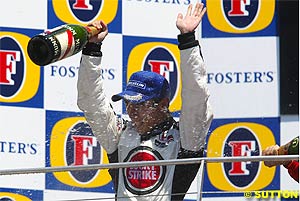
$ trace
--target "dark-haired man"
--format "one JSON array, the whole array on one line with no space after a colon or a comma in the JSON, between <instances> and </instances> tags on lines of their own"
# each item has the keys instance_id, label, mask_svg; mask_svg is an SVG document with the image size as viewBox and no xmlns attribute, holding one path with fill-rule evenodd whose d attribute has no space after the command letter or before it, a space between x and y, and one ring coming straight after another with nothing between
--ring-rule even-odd
<instances>
[{"instance_id":1,"label":"dark-haired man","mask_svg":"<svg viewBox=\"0 0 300 201\"><path fill-rule=\"evenodd\" d=\"M100 29L100 33L92 38L83 50L78 81L78 106L84 113L87 120L99 142L107 152L110 162L121 162L167 160L185 158L202 157L208 130L213 116L209 103L209 93L206 83L206 70L199 44L195 37L195 31L207 9L201 3L197 3L194 8L190 4L185 16L178 14L176 25L180 32L178 36L181 64L182 88L182 105L179 123L174 120L168 108L170 101L170 87L168 82L163 76L153 72L141 71L132 74L124 91L112 97L112 101L124 100L126 106L126 110L131 120L126 123L115 114L110 103L110 99L106 97L101 74L101 57L100 44L108 33L107 25L102 21L96 21L91 24ZM114 181L117 200L182 200L194 179L200 164L186 165L153 166L125 168L117 170L109 170Z\"/></svg>"}]
</instances>

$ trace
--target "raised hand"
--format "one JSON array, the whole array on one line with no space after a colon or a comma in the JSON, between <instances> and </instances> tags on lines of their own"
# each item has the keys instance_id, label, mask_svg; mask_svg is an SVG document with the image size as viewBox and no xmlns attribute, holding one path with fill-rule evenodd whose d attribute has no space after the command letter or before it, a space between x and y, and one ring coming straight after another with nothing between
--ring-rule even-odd
<instances>
[{"instance_id":1,"label":"raised hand","mask_svg":"<svg viewBox=\"0 0 300 201\"><path fill-rule=\"evenodd\" d=\"M263 150L262 153L263 156L274 155L272 156L277 155L278 155L278 151L279 147L278 145L274 145L270 146ZM267 167L271 167L279 165L283 165L284 163L284 161L279 161L274 160L270 161L264 161L264 163Z\"/></svg>"},{"instance_id":2,"label":"raised hand","mask_svg":"<svg viewBox=\"0 0 300 201\"><path fill-rule=\"evenodd\" d=\"M101 20L97 21L95 21L89 24L90 25L91 25L95 27L100 30L101 30L98 34L94 36L89 39L89 42L93 42L95 43L102 42L108 34L108 28L106 24Z\"/></svg>"},{"instance_id":3,"label":"raised hand","mask_svg":"<svg viewBox=\"0 0 300 201\"><path fill-rule=\"evenodd\" d=\"M194 11L191 10L193 10L193 6L191 3L188 7L186 15L183 18L183 14L181 13L178 14L176 24L177 28L180 30L181 34L192 32L197 28L201 21L204 14L205 14L206 10L203 3L197 3L195 6Z\"/></svg>"}]
</instances>

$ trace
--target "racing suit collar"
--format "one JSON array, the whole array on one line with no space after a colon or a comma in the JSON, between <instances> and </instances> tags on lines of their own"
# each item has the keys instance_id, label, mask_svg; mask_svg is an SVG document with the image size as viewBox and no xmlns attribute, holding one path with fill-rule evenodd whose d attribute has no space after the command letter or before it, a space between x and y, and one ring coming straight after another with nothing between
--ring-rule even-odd
<instances>
[{"instance_id":1,"label":"racing suit collar","mask_svg":"<svg viewBox=\"0 0 300 201\"><path fill-rule=\"evenodd\" d=\"M172 118L174 117L168 117L165 121L156 126L150 131L142 135L141 136L141 141L146 141L153 137L162 133L168 130L174 125L176 124L176 121Z\"/></svg>"}]
</instances>

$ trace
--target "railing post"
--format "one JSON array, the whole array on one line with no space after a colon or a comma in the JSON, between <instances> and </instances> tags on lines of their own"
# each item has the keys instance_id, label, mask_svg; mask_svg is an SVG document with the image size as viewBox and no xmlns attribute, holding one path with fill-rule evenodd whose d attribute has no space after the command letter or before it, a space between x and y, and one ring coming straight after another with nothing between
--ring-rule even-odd
<instances>
[{"instance_id":1,"label":"railing post","mask_svg":"<svg viewBox=\"0 0 300 201\"><path fill-rule=\"evenodd\" d=\"M200 166L197 177L197 201L202 201L202 192L203 188L204 172L204 168L205 160L201 160Z\"/></svg>"}]
</instances>

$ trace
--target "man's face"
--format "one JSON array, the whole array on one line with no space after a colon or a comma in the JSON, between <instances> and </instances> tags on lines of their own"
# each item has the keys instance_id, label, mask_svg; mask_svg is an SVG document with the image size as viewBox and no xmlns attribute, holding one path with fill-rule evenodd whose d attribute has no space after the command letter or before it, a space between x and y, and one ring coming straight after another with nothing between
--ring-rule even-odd
<instances>
[{"instance_id":1,"label":"man's face","mask_svg":"<svg viewBox=\"0 0 300 201\"><path fill-rule=\"evenodd\" d=\"M133 125L137 131L141 134L144 134L152 130L152 128L160 123L166 116L166 107L162 107L160 103L156 103L154 100L150 100L140 103L136 104L126 101L125 101L127 113L132 121Z\"/></svg>"}]
</instances>

